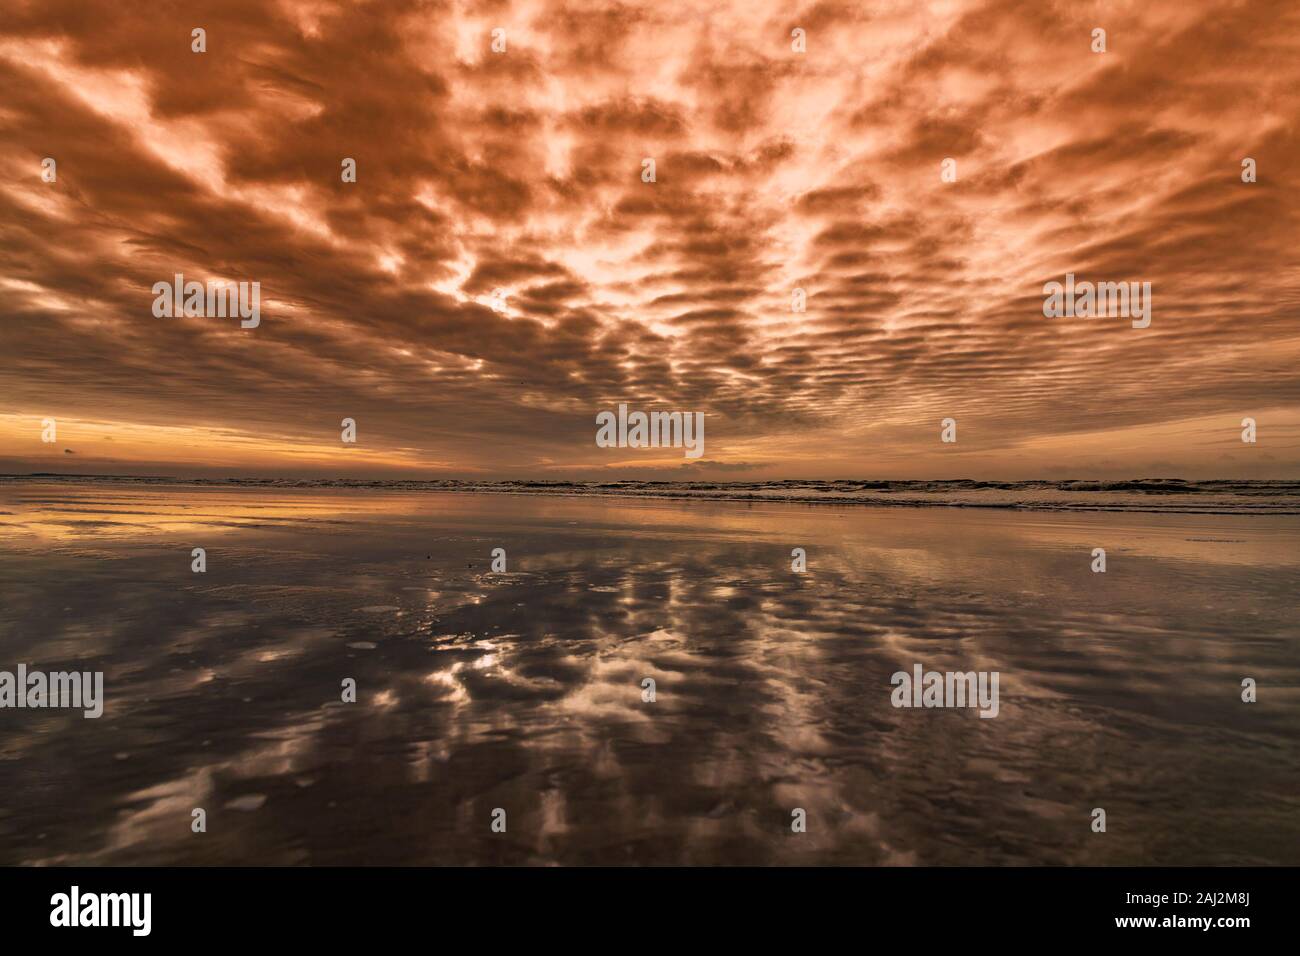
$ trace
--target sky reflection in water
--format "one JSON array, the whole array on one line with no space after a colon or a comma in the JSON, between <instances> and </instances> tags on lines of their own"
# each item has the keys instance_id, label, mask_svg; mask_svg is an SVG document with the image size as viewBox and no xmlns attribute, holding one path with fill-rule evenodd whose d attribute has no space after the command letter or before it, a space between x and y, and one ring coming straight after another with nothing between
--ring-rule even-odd
<instances>
[{"instance_id":1,"label":"sky reflection in water","mask_svg":"<svg viewBox=\"0 0 1300 956\"><path fill-rule=\"evenodd\" d=\"M1047 514L421 493L25 485L0 491L0 668L104 669L107 707L98 722L67 711L0 710L0 863L320 864L547 863L1177 864L1300 863L1300 648L1293 620L1300 565L1300 518L1186 515ZM892 709L889 676L918 662L936 670L1000 670L1000 716L980 721L974 711ZM509 574L489 573L491 548L507 549ZM1241 677L1259 681L1260 703L1240 702ZM1108 549L1108 574L1089 572L1091 548ZM208 573L190 573L190 548L207 548ZM791 573L790 550L807 548L809 573ZM357 679L359 703L339 702L342 678ZM1090 810L1107 808L1108 833L1090 833ZM791 808L808 810L808 833L790 833ZM208 833L190 833L193 807L208 810ZM492 808L508 810L508 833L489 831ZM641 702L642 678L656 679L657 702Z\"/></svg>"}]
</instances>

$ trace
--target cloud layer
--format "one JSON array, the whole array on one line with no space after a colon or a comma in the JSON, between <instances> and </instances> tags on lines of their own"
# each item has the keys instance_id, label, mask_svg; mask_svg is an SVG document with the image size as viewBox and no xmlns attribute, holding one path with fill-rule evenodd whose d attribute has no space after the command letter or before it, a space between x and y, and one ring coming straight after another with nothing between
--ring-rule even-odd
<instances>
[{"instance_id":1,"label":"cloud layer","mask_svg":"<svg viewBox=\"0 0 1300 956\"><path fill-rule=\"evenodd\" d=\"M1160 474L1284 477L1300 462L1300 266L1295 178L1300 144L1300 10L1292 3L952 3L737 4L225 2L159 9L90 2L17 4L0 40L0 470L542 477L1030 477ZM706 413L706 458L688 465L678 452L596 448L595 414L618 404ZM154 318L151 286L176 274L261 282L262 325L215 318ZM1042 285L1065 276L1153 284L1152 326L1133 330L1126 318L1043 318ZM1259 421L1258 444L1240 442L1242 417ZM358 422L358 445L338 441L344 417ZM958 420L957 443L939 442L945 417ZM58 422L58 442L41 442L44 418ZM1257 161L1258 182L1241 182L1245 157ZM191 52L191 31L206 30L206 53ZM57 181L41 180L43 158L57 160ZM1106 29L1107 52L1092 52L1094 28ZM356 183L341 181L343 159L356 160ZM806 290L806 312L791 312L794 289ZM955 160L956 182L941 180L943 160Z\"/></svg>"}]
</instances>

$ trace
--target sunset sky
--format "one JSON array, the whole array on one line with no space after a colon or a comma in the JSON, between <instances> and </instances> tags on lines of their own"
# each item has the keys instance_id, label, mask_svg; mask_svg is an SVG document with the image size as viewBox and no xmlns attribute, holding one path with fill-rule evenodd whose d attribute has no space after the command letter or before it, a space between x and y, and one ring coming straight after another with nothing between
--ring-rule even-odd
<instances>
[{"instance_id":1,"label":"sunset sky","mask_svg":"<svg viewBox=\"0 0 1300 956\"><path fill-rule=\"evenodd\" d=\"M1296 477L1300 449L1300 3L1187 2L586 3L0 2L0 472L510 478L827 478ZM623 402L636 409L705 413L705 454L596 447L596 415ZM260 281L262 323L252 330L227 317L155 318L151 286L174 276ZM1152 325L1135 330L1127 318L1044 318L1042 286L1070 272L1082 280L1151 282ZM957 443L940 442L941 419L957 419ZM1242 418L1258 421L1258 443L1240 441ZM341 419L356 419L357 444L340 442ZM205 29L207 52L191 52L191 30ZM791 312L793 289L807 290L807 312ZM356 183L341 182L341 162L356 159ZM41 442L45 418L57 421L57 443ZM1244 158L1256 160L1258 182L1242 182ZM1106 29L1106 53L1092 52L1094 28ZM57 181L42 180L43 158L57 161ZM941 181L944 159L956 159L956 182ZM655 160L656 182L642 181L644 159Z\"/></svg>"}]
</instances>

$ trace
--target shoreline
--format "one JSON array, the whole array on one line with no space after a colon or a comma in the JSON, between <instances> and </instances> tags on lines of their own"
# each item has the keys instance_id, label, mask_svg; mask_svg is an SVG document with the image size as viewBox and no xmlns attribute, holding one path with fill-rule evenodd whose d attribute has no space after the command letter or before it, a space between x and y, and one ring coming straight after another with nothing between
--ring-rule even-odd
<instances>
[{"instance_id":1,"label":"shoreline","mask_svg":"<svg viewBox=\"0 0 1300 956\"><path fill-rule=\"evenodd\" d=\"M0 487L33 484L101 485L227 489L243 488L282 491L330 491L334 490L515 495L533 497L602 498L902 508L954 508L1046 513L1127 513L1270 516L1300 515L1300 480L1228 480L1141 479L1113 481L1060 481L1034 480L1014 482L958 480L720 482L560 482L381 479L194 478L151 476L90 476L38 473L22 475L0 475Z\"/></svg>"}]
</instances>

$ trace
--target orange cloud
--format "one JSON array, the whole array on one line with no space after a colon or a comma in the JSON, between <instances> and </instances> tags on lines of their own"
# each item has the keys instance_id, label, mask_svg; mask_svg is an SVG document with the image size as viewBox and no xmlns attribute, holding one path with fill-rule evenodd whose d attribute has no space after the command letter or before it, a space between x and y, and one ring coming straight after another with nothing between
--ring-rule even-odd
<instances>
[{"instance_id":1,"label":"orange cloud","mask_svg":"<svg viewBox=\"0 0 1300 956\"><path fill-rule=\"evenodd\" d=\"M962 0L940 4L417 3L227 3L136 11L108 1L25 4L7 16L0 38L0 238L1 470L573 476L680 469L661 454L595 447L595 414L620 402L706 413L708 453L691 474L772 477L1286 476L1300 463L1300 275L1294 256L1300 12L1290 3L1054 7ZM150 286L177 273L261 282L263 322L253 331L225 319L152 317ZM1136 331L1123 319L1044 318L1042 285L1069 272L1097 280L1151 282L1152 326ZM39 442L44 417L73 422L72 456ZM1244 416L1260 421L1257 446L1235 440ZM357 447L338 443L342 418L359 422ZM957 445L937 441L944 417L959 420ZM191 30L206 29L207 52L191 52ZM1107 29L1107 52L1091 51L1093 28ZM1241 182L1243 158L1256 160L1257 182ZM57 160L57 180L42 181L44 158ZM806 312L790 311L795 288L806 293ZM356 160L356 183L339 175L346 158ZM793 28L805 30L806 52L792 50ZM642 181L643 159L655 160L655 182Z\"/></svg>"}]
</instances>

